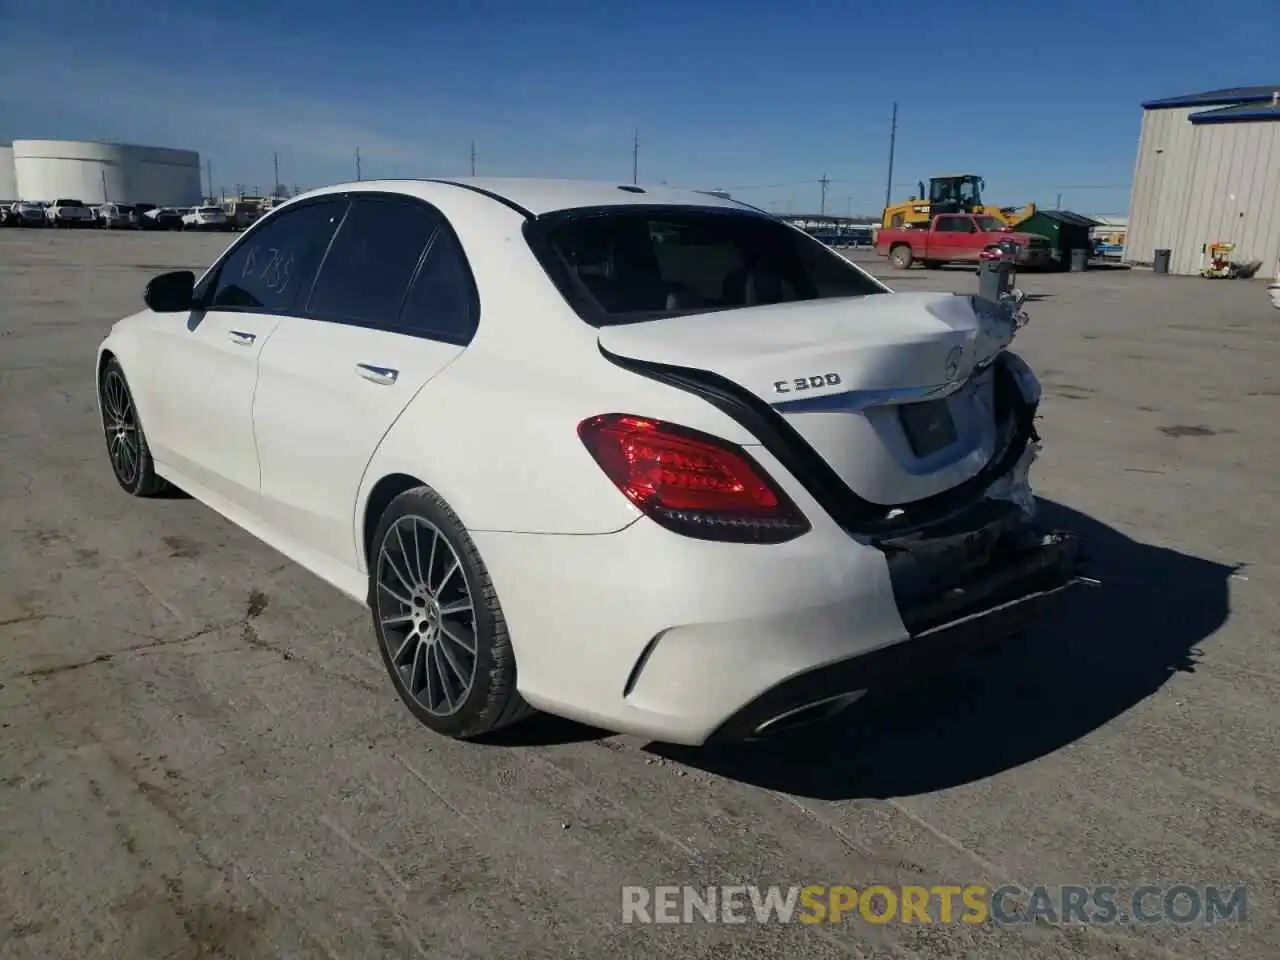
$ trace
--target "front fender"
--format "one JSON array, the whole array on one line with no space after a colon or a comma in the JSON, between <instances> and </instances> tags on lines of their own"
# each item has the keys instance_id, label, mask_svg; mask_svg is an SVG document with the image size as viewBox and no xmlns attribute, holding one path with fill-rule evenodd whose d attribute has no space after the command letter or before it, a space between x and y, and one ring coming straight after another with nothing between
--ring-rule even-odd
<instances>
[{"instance_id":1,"label":"front fender","mask_svg":"<svg viewBox=\"0 0 1280 960\"><path fill-rule=\"evenodd\" d=\"M120 363L125 375L139 419L144 422L146 413L154 405L154 393L149 372L149 362L144 345L146 328L152 317L148 310L116 322L99 345L96 354L94 373L95 378L94 393L101 414L100 405L101 401L98 380L109 357L113 357Z\"/></svg>"}]
</instances>

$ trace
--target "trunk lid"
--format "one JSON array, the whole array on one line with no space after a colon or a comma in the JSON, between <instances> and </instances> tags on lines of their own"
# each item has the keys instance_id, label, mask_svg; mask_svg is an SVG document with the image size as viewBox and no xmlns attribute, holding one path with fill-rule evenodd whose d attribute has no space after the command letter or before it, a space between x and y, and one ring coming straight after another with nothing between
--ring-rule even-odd
<instances>
[{"instance_id":1,"label":"trunk lid","mask_svg":"<svg viewBox=\"0 0 1280 960\"><path fill-rule=\"evenodd\" d=\"M632 360L708 371L728 379L770 405L816 450L856 495L875 504L905 504L941 493L972 478L987 465L1003 441L995 410L991 362L1011 341L1017 326L1002 307L973 297L941 293L893 293L859 298L814 300L666 318L600 328L599 343L606 352Z\"/></svg>"}]
</instances>

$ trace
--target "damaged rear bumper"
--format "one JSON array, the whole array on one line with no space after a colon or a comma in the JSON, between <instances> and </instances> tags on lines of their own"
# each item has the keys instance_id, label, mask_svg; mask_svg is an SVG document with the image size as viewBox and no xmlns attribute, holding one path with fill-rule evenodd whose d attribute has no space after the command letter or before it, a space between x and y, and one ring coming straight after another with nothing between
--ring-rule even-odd
<instances>
[{"instance_id":1,"label":"damaged rear bumper","mask_svg":"<svg viewBox=\"0 0 1280 960\"><path fill-rule=\"evenodd\" d=\"M956 564L943 547L933 559L954 571L945 587L928 589L929 577L911 576L891 558L896 592L900 589L899 610L909 636L901 641L797 675L766 691L723 723L708 739L708 743L752 740L832 716L850 705L868 690L894 686L946 668L965 655L988 646L1031 625L1052 611L1069 589L1091 581L1081 573L1077 537L1069 531L1035 532L1012 504L988 507L997 518L957 536L963 547L978 552L970 564Z\"/></svg>"}]
</instances>

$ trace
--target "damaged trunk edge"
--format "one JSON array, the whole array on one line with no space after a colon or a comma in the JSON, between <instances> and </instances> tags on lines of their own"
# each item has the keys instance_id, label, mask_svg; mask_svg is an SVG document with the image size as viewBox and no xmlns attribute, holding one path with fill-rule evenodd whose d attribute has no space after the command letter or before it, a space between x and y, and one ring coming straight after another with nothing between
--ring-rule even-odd
<instances>
[{"instance_id":1,"label":"damaged trunk edge","mask_svg":"<svg viewBox=\"0 0 1280 960\"><path fill-rule=\"evenodd\" d=\"M994 409L1000 440L986 465L968 480L933 496L903 504L878 504L858 496L778 410L742 386L712 371L617 356L600 346L602 354L617 366L701 397L721 410L755 436L849 534L865 537L886 554L896 603L909 633L917 637L958 630L997 639L1021 628L1049 609L1062 591L1079 583L1097 583L1080 574L1077 537L1072 531L1040 529L1035 523L1036 501L1029 474L1043 446L1034 424L1041 397L1039 383L1025 362L1006 349L1013 336L996 334L984 344L990 352L971 374L976 377L989 365L994 373Z\"/></svg>"},{"instance_id":2,"label":"damaged trunk edge","mask_svg":"<svg viewBox=\"0 0 1280 960\"><path fill-rule=\"evenodd\" d=\"M939 493L915 501L896 504L875 503L856 494L826 461L778 410L739 384L711 371L619 356L600 346L601 353L617 366L705 399L753 435L848 533L877 541L907 535L947 520L988 496L1035 507L1027 475L1040 445L1034 422L1040 396L1037 384L1023 360L1003 350L990 361L994 374L994 409L1000 440L987 464L971 478Z\"/></svg>"}]
</instances>

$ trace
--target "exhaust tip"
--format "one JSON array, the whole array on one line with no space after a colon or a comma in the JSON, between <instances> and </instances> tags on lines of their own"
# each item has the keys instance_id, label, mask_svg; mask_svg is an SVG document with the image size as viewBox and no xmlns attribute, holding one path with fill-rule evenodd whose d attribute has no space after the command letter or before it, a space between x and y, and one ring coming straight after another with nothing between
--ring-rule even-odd
<instances>
[{"instance_id":1,"label":"exhaust tip","mask_svg":"<svg viewBox=\"0 0 1280 960\"><path fill-rule=\"evenodd\" d=\"M863 697L869 691L863 689L847 692L807 703L776 715L759 724L752 732L753 738L768 736L792 730L828 719L840 713Z\"/></svg>"}]
</instances>

